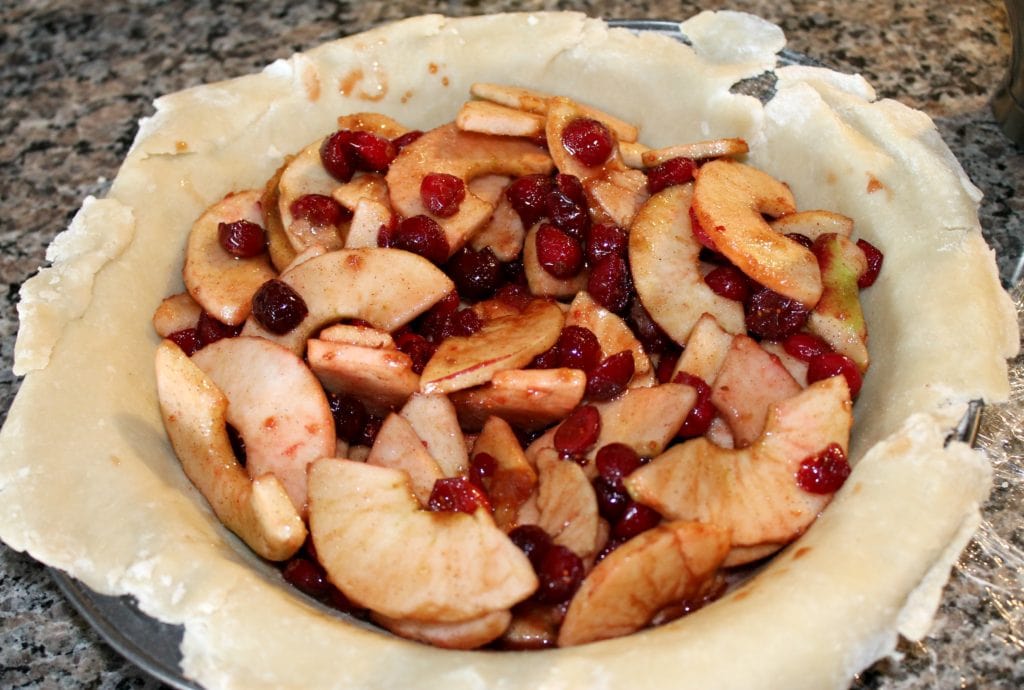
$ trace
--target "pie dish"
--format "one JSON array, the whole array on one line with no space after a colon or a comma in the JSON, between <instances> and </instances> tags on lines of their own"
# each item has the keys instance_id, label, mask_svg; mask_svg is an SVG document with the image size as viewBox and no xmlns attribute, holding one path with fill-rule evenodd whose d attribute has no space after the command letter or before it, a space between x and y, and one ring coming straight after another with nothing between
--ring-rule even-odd
<instances>
[{"instance_id":1,"label":"pie dish","mask_svg":"<svg viewBox=\"0 0 1024 690\"><path fill-rule=\"evenodd\" d=\"M768 105L729 91L733 83L772 68L783 40L778 29L743 14L701 14L683 25L693 50L656 36L634 36L573 14L507 15L454 21L425 16L325 46L251 76L159 100L157 116L146 122L107 200L88 200L68 233L50 251L56 266L25 289L16 370L28 375L3 431L0 482L5 497L0 534L10 545L71 573L99 592L135 594L144 612L184 626L184 672L210 687L351 687L462 686L618 685L617 677L656 687L685 667L692 685L841 687L855 672L891 650L898 632L915 640L924 633L952 561L978 522L977 506L989 489L985 459L944 438L972 399L1000 400L1007 395L1005 361L1017 348L1016 322L976 223L977 195L924 116L874 96L863 80L812 68L777 69L778 92ZM750 161L791 184L798 198L857 218L859 231L886 251L891 272L864 298L874 326L875 370L861 397L851 456L857 466L847 487L812 530L748 586L683 621L631 638L523 658L516 655L439 652L345 622L297 598L220 527L180 471L164 439L153 392L149 316L162 296L176 290L185 233L201 210L230 190L258 186L288 153L332 128L337 113L367 105L421 127L448 120L472 81L508 81L509 73L526 85L571 95L639 123L654 146L697 137L743 136L752 143ZM110 328L119 334L117 349L106 346ZM60 407L51 404L56 386L62 391Z\"/></svg>"}]
</instances>

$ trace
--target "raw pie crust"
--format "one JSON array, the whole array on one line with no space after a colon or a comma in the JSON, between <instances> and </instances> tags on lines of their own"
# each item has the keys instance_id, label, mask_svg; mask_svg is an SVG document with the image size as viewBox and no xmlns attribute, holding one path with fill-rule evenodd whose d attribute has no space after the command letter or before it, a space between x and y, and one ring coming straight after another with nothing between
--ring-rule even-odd
<instances>
[{"instance_id":1,"label":"raw pie crust","mask_svg":"<svg viewBox=\"0 0 1024 690\"><path fill-rule=\"evenodd\" d=\"M656 34L637 36L574 13L497 15L455 20L432 16L411 19L322 46L267 67L264 72L159 98L105 199L88 199L67 232L58 237L47 256L54 264L23 286L15 370L26 377L0 436L0 537L14 548L67 571L101 594L133 594L148 615L184 626L184 674L211 688L613 688L811 688L844 687L853 674L893 651L898 633L913 640L925 636L952 564L977 524L991 480L987 460L961 443L943 444L970 399L1003 400L1008 394L1005 359L1017 351L1018 333L1011 303L999 285L992 255L982 239L975 209L980 198L926 116L892 101L878 101L862 78L809 67L778 68L778 94L766 105L728 90L736 81L772 69L785 39L778 28L746 14L703 13L681 25L693 49ZM452 652L412 643L345 619L301 597L221 526L183 474L164 433L155 393L151 315L163 296L180 291L183 249L190 226L205 208L230 191L260 187L288 154L334 129L338 114L375 109L422 130L450 120L476 81L521 84L593 104L640 126L642 140L653 147L716 137L745 137L751 145L750 162L790 184L802 208L828 208L855 218L856 232L886 252L886 271L862 297L871 325L872 370L856 407L851 477L815 525L748 584L692 616L632 636L573 648L528 653Z\"/></svg>"}]
</instances>

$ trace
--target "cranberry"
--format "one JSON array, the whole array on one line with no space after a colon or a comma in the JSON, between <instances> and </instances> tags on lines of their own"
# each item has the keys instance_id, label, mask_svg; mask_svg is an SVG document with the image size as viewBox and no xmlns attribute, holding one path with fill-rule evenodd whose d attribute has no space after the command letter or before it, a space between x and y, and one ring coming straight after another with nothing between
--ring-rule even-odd
<instances>
[{"instance_id":1,"label":"cranberry","mask_svg":"<svg viewBox=\"0 0 1024 690\"><path fill-rule=\"evenodd\" d=\"M808 362L807 380L809 384L841 374L845 377L850 391L851 398L856 398L860 391L862 384L862 377L856 364L847 356L833 352L814 357Z\"/></svg>"},{"instance_id":2,"label":"cranberry","mask_svg":"<svg viewBox=\"0 0 1024 690\"><path fill-rule=\"evenodd\" d=\"M591 263L595 263L606 256L615 255L625 257L628 246L628 232L619 226L608 224L598 224L592 226L587 234L586 253L587 258Z\"/></svg>"},{"instance_id":3,"label":"cranberry","mask_svg":"<svg viewBox=\"0 0 1024 690\"><path fill-rule=\"evenodd\" d=\"M605 401L616 397L625 391L635 372L635 361L631 350L626 350L610 356L606 358L588 374L585 393L587 398L593 401Z\"/></svg>"},{"instance_id":4,"label":"cranberry","mask_svg":"<svg viewBox=\"0 0 1024 690\"><path fill-rule=\"evenodd\" d=\"M346 182L350 181L355 171L354 156L351 146L352 132L347 130L339 130L325 138L320 148L320 157L322 164L329 174L341 182Z\"/></svg>"},{"instance_id":5,"label":"cranberry","mask_svg":"<svg viewBox=\"0 0 1024 690\"><path fill-rule=\"evenodd\" d=\"M695 403L677 434L683 438L693 438L702 436L707 432L716 411L710 399L711 395L711 388L703 379L688 372L679 372L672 381L693 387L697 394Z\"/></svg>"},{"instance_id":6,"label":"cranberry","mask_svg":"<svg viewBox=\"0 0 1024 690\"><path fill-rule=\"evenodd\" d=\"M391 239L391 246L417 254L436 264L441 264L447 259L450 250L448 242L444 232L435 220L425 215L418 215L402 220Z\"/></svg>"},{"instance_id":7,"label":"cranberry","mask_svg":"<svg viewBox=\"0 0 1024 690\"><path fill-rule=\"evenodd\" d=\"M623 443L615 442L601 447L595 457L595 464L598 472L616 491L625 491L623 479L643 464L639 455L633 448Z\"/></svg>"},{"instance_id":8,"label":"cranberry","mask_svg":"<svg viewBox=\"0 0 1024 690\"><path fill-rule=\"evenodd\" d=\"M448 173L430 173L423 177L420 187L420 196L425 207L434 215L447 218L456 214L466 194L466 186L462 179Z\"/></svg>"},{"instance_id":9,"label":"cranberry","mask_svg":"<svg viewBox=\"0 0 1024 690\"><path fill-rule=\"evenodd\" d=\"M830 494L840 489L850 474L851 469L843 450L837 443L831 443L820 453L805 458L799 465L796 478L798 486L805 491L816 494Z\"/></svg>"},{"instance_id":10,"label":"cranberry","mask_svg":"<svg viewBox=\"0 0 1024 690\"><path fill-rule=\"evenodd\" d=\"M539 586L535 594L536 600L550 604L558 604L569 600L578 588L584 577L584 567L581 559L570 549L561 545L553 544L542 554L537 571Z\"/></svg>"},{"instance_id":11,"label":"cranberry","mask_svg":"<svg viewBox=\"0 0 1024 690\"><path fill-rule=\"evenodd\" d=\"M471 514L481 507L489 511L491 510L490 503L485 493L467 477L463 476L439 478L434 484L428 503L429 510L437 512L461 512Z\"/></svg>"},{"instance_id":12,"label":"cranberry","mask_svg":"<svg viewBox=\"0 0 1024 690\"><path fill-rule=\"evenodd\" d=\"M764 286L755 289L745 304L746 326L749 331L758 337L774 340L782 340L799 331L805 324L809 315L809 309L798 301L781 295Z\"/></svg>"},{"instance_id":13,"label":"cranberry","mask_svg":"<svg viewBox=\"0 0 1024 690\"><path fill-rule=\"evenodd\" d=\"M358 436L353 441L354 445L372 446L379 432L384 420L382 417L368 413L366 423Z\"/></svg>"},{"instance_id":14,"label":"cranberry","mask_svg":"<svg viewBox=\"0 0 1024 690\"><path fill-rule=\"evenodd\" d=\"M691 224L691 230L694 236L702 246L713 252L718 252L717 246L709 234L704 230L691 205L689 213Z\"/></svg>"},{"instance_id":15,"label":"cranberry","mask_svg":"<svg viewBox=\"0 0 1024 690\"><path fill-rule=\"evenodd\" d=\"M332 197L319 194L306 194L293 201L290 207L291 215L297 219L305 220L314 226L321 227L338 224L351 217L351 212L344 208Z\"/></svg>"},{"instance_id":16,"label":"cranberry","mask_svg":"<svg viewBox=\"0 0 1024 690\"><path fill-rule=\"evenodd\" d=\"M495 299L499 300L517 311L522 312L533 299L529 289L525 285L513 284L507 284L498 289L495 295Z\"/></svg>"},{"instance_id":17,"label":"cranberry","mask_svg":"<svg viewBox=\"0 0 1024 690\"><path fill-rule=\"evenodd\" d=\"M397 349L409 356L412 361L412 369L414 373L421 375L427 363L433 355L437 347L421 335L410 331L406 331L394 338Z\"/></svg>"},{"instance_id":18,"label":"cranberry","mask_svg":"<svg viewBox=\"0 0 1024 690\"><path fill-rule=\"evenodd\" d=\"M809 362L814 357L832 352L832 348L821 339L808 333L800 332L787 337L783 344L784 350L790 355L805 362Z\"/></svg>"},{"instance_id":19,"label":"cranberry","mask_svg":"<svg viewBox=\"0 0 1024 690\"><path fill-rule=\"evenodd\" d=\"M308 310L304 300L289 284L277 279L271 279L264 283L254 294L252 302L252 314L263 327L275 334L282 335L294 329L308 315Z\"/></svg>"},{"instance_id":20,"label":"cranberry","mask_svg":"<svg viewBox=\"0 0 1024 690\"><path fill-rule=\"evenodd\" d=\"M200 349L221 339L235 337L240 333L242 326L231 326L220 321L206 312L201 313L196 326L196 349Z\"/></svg>"},{"instance_id":21,"label":"cranberry","mask_svg":"<svg viewBox=\"0 0 1024 690\"><path fill-rule=\"evenodd\" d=\"M553 369L561 366L560 359L560 353L555 345L551 349L534 357L529 367L535 369Z\"/></svg>"},{"instance_id":22,"label":"cranberry","mask_svg":"<svg viewBox=\"0 0 1024 690\"><path fill-rule=\"evenodd\" d=\"M658 361L656 372L656 376L659 383L667 383L671 381L676 366L681 355L680 351L664 352Z\"/></svg>"},{"instance_id":23,"label":"cranberry","mask_svg":"<svg viewBox=\"0 0 1024 690\"><path fill-rule=\"evenodd\" d=\"M387 248L393 246L394 237L398 227L398 217L392 213L387 224L383 224L379 227L376 242L378 247Z\"/></svg>"},{"instance_id":24,"label":"cranberry","mask_svg":"<svg viewBox=\"0 0 1024 690\"><path fill-rule=\"evenodd\" d=\"M258 224L245 220L240 220L229 223L221 222L218 226L218 240L220 245L228 254L240 258L252 258L261 254L266 249L266 240L264 229Z\"/></svg>"},{"instance_id":25,"label":"cranberry","mask_svg":"<svg viewBox=\"0 0 1024 690\"><path fill-rule=\"evenodd\" d=\"M611 132L604 124L596 120L588 118L576 118L568 123L563 130L561 136L561 143L568 153L585 165L591 167L601 165L607 161L612 154L614 147L614 142Z\"/></svg>"},{"instance_id":26,"label":"cranberry","mask_svg":"<svg viewBox=\"0 0 1024 690\"><path fill-rule=\"evenodd\" d=\"M465 309L452 315L451 320L452 335L465 337L470 336L479 331L483 326L483 321L476 312L471 309Z\"/></svg>"},{"instance_id":27,"label":"cranberry","mask_svg":"<svg viewBox=\"0 0 1024 690\"><path fill-rule=\"evenodd\" d=\"M600 515L613 524L620 519L631 500L626 492L622 489L618 489L610 482L601 475L594 480L593 485Z\"/></svg>"},{"instance_id":28,"label":"cranberry","mask_svg":"<svg viewBox=\"0 0 1024 690\"><path fill-rule=\"evenodd\" d=\"M878 248L865 240L859 239L856 244L864 253L867 260L868 267L866 272L859 277L857 286L863 289L872 285L876 281L882 267L884 256Z\"/></svg>"},{"instance_id":29,"label":"cranberry","mask_svg":"<svg viewBox=\"0 0 1024 690\"><path fill-rule=\"evenodd\" d=\"M170 333L167 337L173 342L188 356L193 355L199 348L198 333L197 328L186 328Z\"/></svg>"},{"instance_id":30,"label":"cranberry","mask_svg":"<svg viewBox=\"0 0 1024 690\"><path fill-rule=\"evenodd\" d=\"M658 525L661 520L661 516L656 510L638 502L632 501L626 507L621 517L614 525L612 535L617 538L625 540L633 537Z\"/></svg>"},{"instance_id":31,"label":"cranberry","mask_svg":"<svg viewBox=\"0 0 1024 690\"><path fill-rule=\"evenodd\" d=\"M728 299L744 303L750 296L750 281L742 271L732 265L722 265L711 270L704 278L706 284L717 294Z\"/></svg>"},{"instance_id":32,"label":"cranberry","mask_svg":"<svg viewBox=\"0 0 1024 690\"><path fill-rule=\"evenodd\" d=\"M539 174L521 177L513 181L506 189L506 196L514 209L519 215L524 227L530 228L547 214L547 203L548 195L554 185L550 176Z\"/></svg>"},{"instance_id":33,"label":"cranberry","mask_svg":"<svg viewBox=\"0 0 1024 690\"><path fill-rule=\"evenodd\" d=\"M390 164L397 154L397 150L394 144L388 140L370 132L360 131L352 131L349 146L357 166L360 169L378 173L386 173Z\"/></svg>"},{"instance_id":34,"label":"cranberry","mask_svg":"<svg viewBox=\"0 0 1024 690\"><path fill-rule=\"evenodd\" d=\"M282 575L285 580L305 594L314 598L319 599L327 597L332 587L322 567L317 563L300 555L289 560L285 565L282 571Z\"/></svg>"},{"instance_id":35,"label":"cranberry","mask_svg":"<svg viewBox=\"0 0 1024 690\"><path fill-rule=\"evenodd\" d=\"M599 364L601 360L601 346L595 334L585 327L572 325L566 327L562 330L554 347L557 354L557 366L578 369L588 372Z\"/></svg>"},{"instance_id":36,"label":"cranberry","mask_svg":"<svg viewBox=\"0 0 1024 690\"><path fill-rule=\"evenodd\" d=\"M628 316L629 323L648 353L657 353L674 352L678 350L678 346L653 319L640 300L635 298L631 304Z\"/></svg>"},{"instance_id":37,"label":"cranberry","mask_svg":"<svg viewBox=\"0 0 1024 690\"><path fill-rule=\"evenodd\" d=\"M451 291L447 294L431 307L431 312L442 313L448 315L454 314L459 308L461 300L459 291L457 289Z\"/></svg>"},{"instance_id":38,"label":"cranberry","mask_svg":"<svg viewBox=\"0 0 1024 690\"><path fill-rule=\"evenodd\" d=\"M583 405L576 408L567 416L555 431L553 443L562 458L571 458L581 456L595 444L598 438L601 426L600 414L596 407L589 405Z\"/></svg>"},{"instance_id":39,"label":"cranberry","mask_svg":"<svg viewBox=\"0 0 1024 690\"><path fill-rule=\"evenodd\" d=\"M814 242L810 238L803 234L793 232L795 233L788 233L784 236L796 242L807 249L812 249Z\"/></svg>"},{"instance_id":40,"label":"cranberry","mask_svg":"<svg viewBox=\"0 0 1024 690\"><path fill-rule=\"evenodd\" d=\"M556 278L563 279L571 278L579 274L583 266L583 254L579 243L572 237L550 223L544 223L539 228L535 237L537 258L543 269Z\"/></svg>"},{"instance_id":41,"label":"cranberry","mask_svg":"<svg viewBox=\"0 0 1024 690\"><path fill-rule=\"evenodd\" d=\"M553 543L552 539L544 529L537 525L526 524L517 526L508 533L508 537L518 548L524 552L531 562L535 571L539 569L543 556Z\"/></svg>"},{"instance_id":42,"label":"cranberry","mask_svg":"<svg viewBox=\"0 0 1024 690\"><path fill-rule=\"evenodd\" d=\"M521 257L501 264L501 279L508 284L521 286L525 289L527 286L527 281L524 266Z\"/></svg>"},{"instance_id":43,"label":"cranberry","mask_svg":"<svg viewBox=\"0 0 1024 690\"><path fill-rule=\"evenodd\" d=\"M419 130L411 130L391 140L393 145L398 153L407 146L422 136L423 132Z\"/></svg>"},{"instance_id":44,"label":"cranberry","mask_svg":"<svg viewBox=\"0 0 1024 690\"><path fill-rule=\"evenodd\" d=\"M554 179L553 185L547 197L546 204L550 222L580 242L584 240L590 221L588 201L582 184L577 177L567 174L557 174Z\"/></svg>"},{"instance_id":45,"label":"cranberry","mask_svg":"<svg viewBox=\"0 0 1024 690\"><path fill-rule=\"evenodd\" d=\"M621 313L629 306L633 291L632 281L628 266L623 258L619 256L613 255L605 257L597 262L592 267L588 281L587 290L594 299L603 307L614 313Z\"/></svg>"},{"instance_id":46,"label":"cranberry","mask_svg":"<svg viewBox=\"0 0 1024 690\"><path fill-rule=\"evenodd\" d=\"M494 475L498 464L496 458L485 452L481 452L474 455L471 460L468 474L470 481L480 488L486 490L486 481Z\"/></svg>"},{"instance_id":47,"label":"cranberry","mask_svg":"<svg viewBox=\"0 0 1024 690\"><path fill-rule=\"evenodd\" d=\"M449 261L446 267L448 273L455 283L460 293L473 300L485 299L493 295L501 280L501 265L489 246L477 252L468 247L464 247L455 253Z\"/></svg>"},{"instance_id":48,"label":"cranberry","mask_svg":"<svg viewBox=\"0 0 1024 690\"><path fill-rule=\"evenodd\" d=\"M335 425L336 436L343 441L350 442L357 438L366 423L367 415L364 405L356 397L343 393L328 392L327 397L330 409Z\"/></svg>"},{"instance_id":49,"label":"cranberry","mask_svg":"<svg viewBox=\"0 0 1024 690\"><path fill-rule=\"evenodd\" d=\"M668 187L687 183L693 179L697 166L693 160L682 157L677 157L665 161L650 168L646 171L647 177L647 188L650 194L655 194Z\"/></svg>"}]
</instances>

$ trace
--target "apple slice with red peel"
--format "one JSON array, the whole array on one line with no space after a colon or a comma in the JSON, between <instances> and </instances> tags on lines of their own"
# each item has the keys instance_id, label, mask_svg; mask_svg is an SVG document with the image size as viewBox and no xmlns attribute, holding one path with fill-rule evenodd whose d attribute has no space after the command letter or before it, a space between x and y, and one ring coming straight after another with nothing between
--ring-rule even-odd
<instances>
[{"instance_id":1,"label":"apple slice with red peel","mask_svg":"<svg viewBox=\"0 0 1024 690\"><path fill-rule=\"evenodd\" d=\"M537 475L526 459L522 448L511 426L499 417L489 417L473 445L472 458L484 453L494 459L495 464L489 476L483 478L483 483L490 499L496 525L506 533L518 525L517 518L521 506L532 495L537 484Z\"/></svg>"},{"instance_id":2,"label":"apple slice with red peel","mask_svg":"<svg viewBox=\"0 0 1024 690\"><path fill-rule=\"evenodd\" d=\"M320 149L324 140L320 139L310 144L292 158L281 173L278 183L278 200L277 209L282 227L294 251L298 252L312 244L320 244L331 250L342 248L342 228L336 225L315 225L304 219L296 219L292 214L291 205L302 197L311 194L330 196L340 182L327 171L321 160Z\"/></svg>"},{"instance_id":3,"label":"apple slice with red peel","mask_svg":"<svg viewBox=\"0 0 1024 690\"><path fill-rule=\"evenodd\" d=\"M164 340L157 348L155 363L158 397L166 431L186 475L208 502L220 521L262 557L274 561L284 560L295 554L306 540L306 528L280 480L271 473L252 479L235 457L226 431L228 400L209 377L172 342Z\"/></svg>"},{"instance_id":4,"label":"apple slice with red peel","mask_svg":"<svg viewBox=\"0 0 1024 690\"><path fill-rule=\"evenodd\" d=\"M495 611L505 610L530 596L539 584L527 557L496 527L488 511L480 509L474 513L421 511L405 472L341 459L320 459L310 469L310 529L316 551L330 579L352 602L391 618L447 623L473 620Z\"/></svg>"},{"instance_id":5,"label":"apple slice with red peel","mask_svg":"<svg viewBox=\"0 0 1024 690\"><path fill-rule=\"evenodd\" d=\"M239 258L231 255L221 245L219 239L219 224L245 220L263 228L264 220L260 205L260 191L252 190L227 196L204 212L192 227L187 244L183 276L186 290L204 310L221 322L231 325L238 325L244 322L251 310L253 295L262 284L277 275L265 252L251 258Z\"/></svg>"},{"instance_id":6,"label":"apple slice with red peel","mask_svg":"<svg viewBox=\"0 0 1024 690\"><path fill-rule=\"evenodd\" d=\"M852 420L849 390L843 377L837 376L815 383L797 395L771 407L763 435L750 447L734 450L719 448L701 437L673 447L624 479L626 487L632 498L653 508L669 519L698 520L731 531L732 546L746 548L767 544L785 544L801 534L831 500L832 494L809 493L798 485L797 476L801 463L835 444L846 452Z\"/></svg>"},{"instance_id":7,"label":"apple slice with red peel","mask_svg":"<svg viewBox=\"0 0 1024 690\"><path fill-rule=\"evenodd\" d=\"M548 350L556 342L564 322L562 310L552 301L536 299L530 302L522 312L485 322L479 331L469 336L456 336L445 339L427 363L421 376L420 390L427 393L447 393L487 383L497 371L521 368L530 363L535 356Z\"/></svg>"},{"instance_id":8,"label":"apple slice with red peel","mask_svg":"<svg viewBox=\"0 0 1024 690\"><path fill-rule=\"evenodd\" d=\"M721 328L715 318L708 314L704 314L698 320L691 331L690 336L672 374L673 380L678 373L685 372L697 376L710 385L714 383L734 337L735 336Z\"/></svg>"},{"instance_id":9,"label":"apple slice with red peel","mask_svg":"<svg viewBox=\"0 0 1024 690\"><path fill-rule=\"evenodd\" d=\"M585 268L576 276L565 279L558 278L549 273L540 263L537 252L537 242L536 237L541 223L537 223L528 231L524 240L522 252L523 269L530 292L539 297L566 298L572 297L587 287L589 273Z\"/></svg>"},{"instance_id":10,"label":"apple slice with red peel","mask_svg":"<svg viewBox=\"0 0 1024 690\"><path fill-rule=\"evenodd\" d=\"M696 173L691 209L702 229L719 251L748 276L763 286L812 308L820 298L822 289L820 270L813 254L802 245L772 230L761 214L775 218L796 212L795 200L788 186L758 169L727 159L718 159L701 166Z\"/></svg>"},{"instance_id":11,"label":"apple slice with red peel","mask_svg":"<svg viewBox=\"0 0 1024 690\"><path fill-rule=\"evenodd\" d=\"M805 236L813 241L823 234L834 233L849 238L852 234L854 227L854 222L850 217L827 210L807 210L786 215L773 220L769 224L774 231L780 234L788 234L795 233Z\"/></svg>"},{"instance_id":12,"label":"apple slice with red peel","mask_svg":"<svg viewBox=\"0 0 1024 690\"><path fill-rule=\"evenodd\" d=\"M389 333L369 326L346 324L336 324L323 329L319 334L318 340L336 343L341 343L366 347L391 350L395 349L395 342Z\"/></svg>"},{"instance_id":13,"label":"apple slice with red peel","mask_svg":"<svg viewBox=\"0 0 1024 690\"><path fill-rule=\"evenodd\" d=\"M405 619L394 619L378 614L371 614L372 621L397 635L445 649L467 650L478 648L500 637L510 625L513 616L509 610L491 612L470 620L451 623L427 622Z\"/></svg>"},{"instance_id":14,"label":"apple slice with red peel","mask_svg":"<svg viewBox=\"0 0 1024 690\"><path fill-rule=\"evenodd\" d=\"M858 279L867 269L867 260L862 250L853 242L842 235L827 233L817 238L812 248L821 268L823 287L822 297L811 312L807 324L808 330L829 344L835 351L852 359L862 373L867 370L869 363L866 322L860 305Z\"/></svg>"},{"instance_id":15,"label":"apple slice with red peel","mask_svg":"<svg viewBox=\"0 0 1024 690\"><path fill-rule=\"evenodd\" d=\"M629 256L633 279L639 298L653 319L672 338L681 345L686 343L694 326L704 313L711 314L723 329L731 333L745 333L743 308L741 303L718 295L705 283L700 271L699 258L701 246L693 234L689 215L693 186L687 184L669 187L650 198L640 209L630 231Z\"/></svg>"},{"instance_id":16,"label":"apple slice with red peel","mask_svg":"<svg viewBox=\"0 0 1024 690\"><path fill-rule=\"evenodd\" d=\"M408 421L430 455L436 461L444 476L449 477L465 474L469 465L468 453L455 408L447 396L440 394L425 395L417 392L412 395L400 411L400 415Z\"/></svg>"},{"instance_id":17,"label":"apple slice with red peel","mask_svg":"<svg viewBox=\"0 0 1024 690\"><path fill-rule=\"evenodd\" d=\"M586 375L578 369L559 368L555 369L513 369L495 373L490 382L482 386L453 392L449 395L455 406L462 426L470 430L480 429L490 416L499 417L527 431L536 431L564 418L581 402L586 386Z\"/></svg>"},{"instance_id":18,"label":"apple slice with red peel","mask_svg":"<svg viewBox=\"0 0 1024 690\"><path fill-rule=\"evenodd\" d=\"M587 179L584 184L587 195L598 214L604 214L603 222L609 222L624 227L629 227L635 218L640 208L650 196L647 190L647 176L637 170L611 170L602 175Z\"/></svg>"},{"instance_id":19,"label":"apple slice with red peel","mask_svg":"<svg viewBox=\"0 0 1024 690\"><path fill-rule=\"evenodd\" d=\"M262 338L240 336L217 341L196 352L192 359L228 398L227 420L238 432L246 445L246 469L253 478L273 473L282 483L300 514L306 514L306 468L313 460L334 455L336 437L334 423L326 397L317 379L302 360L286 349Z\"/></svg>"},{"instance_id":20,"label":"apple slice with red peel","mask_svg":"<svg viewBox=\"0 0 1024 690\"><path fill-rule=\"evenodd\" d=\"M408 421L398 414L392 413L387 416L377 435L366 460L368 464L404 471L408 476L414 493L422 506L427 506L436 481L445 476L438 464L424 446L423 442Z\"/></svg>"},{"instance_id":21,"label":"apple slice with red peel","mask_svg":"<svg viewBox=\"0 0 1024 690\"><path fill-rule=\"evenodd\" d=\"M280 278L302 296L309 313L296 328L282 335L275 334L264 328L253 318L248 319L243 330L243 335L258 335L279 343L297 354L302 354L310 335L331 323L351 318L364 320L379 329L390 332L412 320L450 292L455 285L443 272L424 258L402 250L377 248L332 251L307 261L281 274Z\"/></svg>"},{"instance_id":22,"label":"apple slice with red peel","mask_svg":"<svg viewBox=\"0 0 1024 690\"><path fill-rule=\"evenodd\" d=\"M757 342L745 335L734 337L712 386L711 401L728 424L737 448L747 447L761 436L769 409L774 404L798 394L803 389L776 357L765 351Z\"/></svg>"},{"instance_id":23,"label":"apple slice with red peel","mask_svg":"<svg viewBox=\"0 0 1024 690\"><path fill-rule=\"evenodd\" d=\"M528 140L460 131L453 122L427 132L403 149L391 165L386 177L390 193L391 205L403 217L429 214L422 200L420 189L423 178L430 173L446 173L462 179L466 183L480 175L495 174L514 176L549 173L553 167L550 157L545 151ZM495 206L468 191L456 213L448 218L434 217L445 233L450 254L462 247L491 217Z\"/></svg>"},{"instance_id":24,"label":"apple slice with red peel","mask_svg":"<svg viewBox=\"0 0 1024 690\"><path fill-rule=\"evenodd\" d=\"M636 536L607 555L588 575L571 601L558 636L558 647L567 647L630 634L646 626L660 610L671 604L687 600L701 600L715 583L715 576L729 550L729 533L712 525L696 522L676 521L663 524Z\"/></svg>"},{"instance_id":25,"label":"apple slice with red peel","mask_svg":"<svg viewBox=\"0 0 1024 690\"><path fill-rule=\"evenodd\" d=\"M335 393L346 393L357 397L372 414L382 414L401 408L413 393L418 390L420 379L413 370L412 360L406 354L394 349L370 347L313 339L308 342L307 356L309 367L326 390Z\"/></svg>"},{"instance_id":26,"label":"apple slice with red peel","mask_svg":"<svg viewBox=\"0 0 1024 690\"><path fill-rule=\"evenodd\" d=\"M538 492L537 503L539 511L538 525L550 535L554 542L568 548L581 558L586 559L598 553L604 543L600 517L594 488L581 467L572 460L562 460L554 448L542 450L537 459Z\"/></svg>"},{"instance_id":27,"label":"apple slice with red peel","mask_svg":"<svg viewBox=\"0 0 1024 690\"><path fill-rule=\"evenodd\" d=\"M598 304L587 292L581 291L573 300L566 315L565 326L577 326L589 329L596 337L601 347L603 355L607 356L627 350L631 351L634 359L634 374L629 383L629 387L649 387L655 383L652 364L642 345L622 318Z\"/></svg>"},{"instance_id":28,"label":"apple slice with red peel","mask_svg":"<svg viewBox=\"0 0 1024 690\"><path fill-rule=\"evenodd\" d=\"M663 148L650 150L642 154L642 162L645 167L653 167L675 158L686 158L692 160L702 160L746 154L750 150L747 142L741 138L723 138L675 145Z\"/></svg>"},{"instance_id":29,"label":"apple slice with red peel","mask_svg":"<svg viewBox=\"0 0 1024 690\"><path fill-rule=\"evenodd\" d=\"M152 323L155 331L162 338L181 330L195 327L203 311L202 307L185 291L171 296L164 299L155 311L152 318Z\"/></svg>"}]
</instances>

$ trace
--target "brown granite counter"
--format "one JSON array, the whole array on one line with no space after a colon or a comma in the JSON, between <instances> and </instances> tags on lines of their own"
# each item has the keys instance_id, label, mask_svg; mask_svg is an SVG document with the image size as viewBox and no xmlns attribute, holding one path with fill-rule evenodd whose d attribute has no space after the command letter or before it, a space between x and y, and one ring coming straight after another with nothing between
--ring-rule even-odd
<instances>
[{"instance_id":1,"label":"brown granite counter","mask_svg":"<svg viewBox=\"0 0 1024 690\"><path fill-rule=\"evenodd\" d=\"M896 98L933 116L947 142L985 196L981 213L987 239L998 253L1000 270L1007 286L1020 279L1024 223L1024 155L1001 136L986 105L1008 62L1009 44L1005 13L999 0L959 3L918 0L898 3L795 0L708 0L699 4L661 0L586 0L581 2L470 0L257 3L241 2L68 2L5 3L1 6L3 59L0 63L0 159L3 163L3 191L0 197L0 341L0 415L5 415L19 383L10 373L18 287L43 261L45 246L65 225L86 195L102 193L132 141L139 118L150 113L152 99L163 93L256 70L272 60L332 38L361 31L382 22L428 12L462 15L501 10L575 9L603 17L684 19L700 9L736 9L758 13L784 27L790 47L842 71L862 73L883 96ZM0 544L0 688L133 688L161 686L110 649L67 603L42 566ZM907 649L903 665L882 664L864 674L864 688L1024 688L1024 632L995 610L981 583L957 574L948 588L930 641ZM1005 503L1021 496L998 494L1002 516L1019 514ZM1010 528L1018 547L1024 546L1024 533Z\"/></svg>"}]
</instances>

